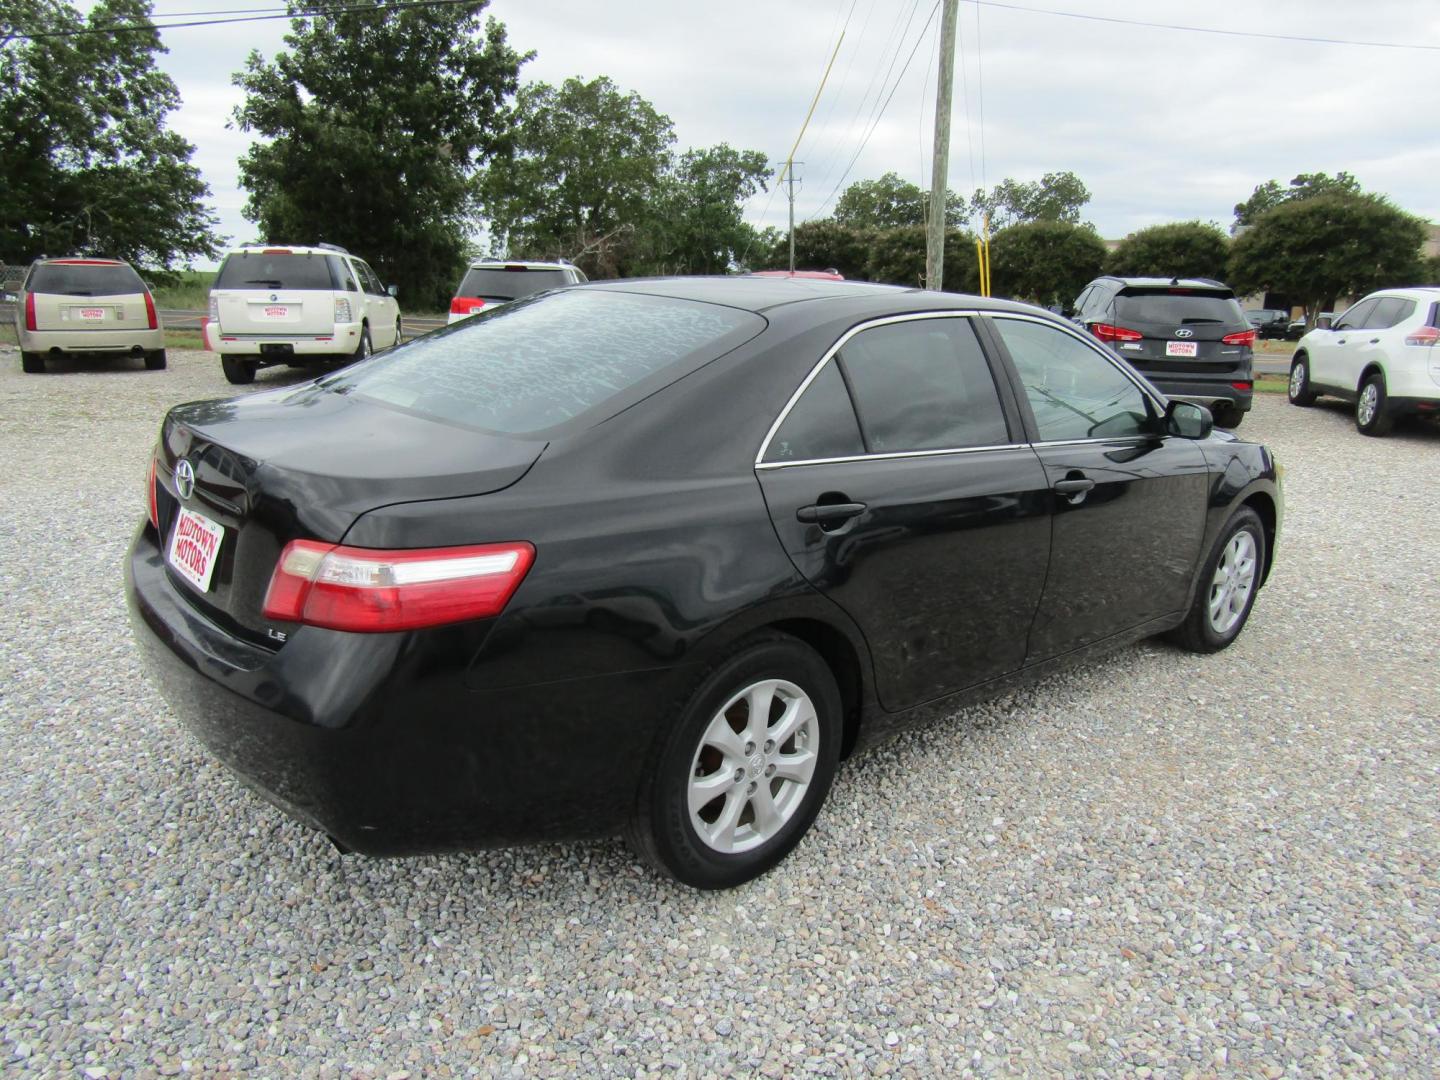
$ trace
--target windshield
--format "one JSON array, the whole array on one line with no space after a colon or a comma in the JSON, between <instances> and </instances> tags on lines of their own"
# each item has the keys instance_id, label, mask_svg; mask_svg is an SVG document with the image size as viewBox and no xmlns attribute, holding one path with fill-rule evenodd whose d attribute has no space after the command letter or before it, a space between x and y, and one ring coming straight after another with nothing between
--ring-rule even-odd
<instances>
[{"instance_id":1,"label":"windshield","mask_svg":"<svg viewBox=\"0 0 1440 1080\"><path fill-rule=\"evenodd\" d=\"M36 265L28 285L29 291L38 293L83 296L100 296L144 293L145 285L129 265L66 263L53 262Z\"/></svg>"},{"instance_id":2,"label":"windshield","mask_svg":"<svg viewBox=\"0 0 1440 1080\"><path fill-rule=\"evenodd\" d=\"M1246 320L1239 304L1228 290L1221 292L1212 291L1202 292L1180 288L1167 289L1125 290L1115 299L1115 312L1118 322L1124 325L1140 322L1180 325L1200 323L1218 323L1230 325L1246 325Z\"/></svg>"},{"instance_id":3,"label":"windshield","mask_svg":"<svg viewBox=\"0 0 1440 1080\"><path fill-rule=\"evenodd\" d=\"M331 290L336 288L328 256L316 254L268 253L258 252L235 252L227 256L218 273L213 288L218 290L241 289Z\"/></svg>"},{"instance_id":4,"label":"windshield","mask_svg":"<svg viewBox=\"0 0 1440 1080\"><path fill-rule=\"evenodd\" d=\"M670 368L672 380L725 353L763 329L765 320L750 312L713 304L608 291L561 291L498 308L423 337L323 380L321 385L334 392L351 393L437 419L491 431L520 435L553 427L610 401L649 377Z\"/></svg>"},{"instance_id":5,"label":"windshield","mask_svg":"<svg viewBox=\"0 0 1440 1080\"><path fill-rule=\"evenodd\" d=\"M471 268L465 275L457 292L457 297L483 299L489 301L510 301L538 292L571 284L573 279L566 271L555 269L535 269Z\"/></svg>"}]
</instances>

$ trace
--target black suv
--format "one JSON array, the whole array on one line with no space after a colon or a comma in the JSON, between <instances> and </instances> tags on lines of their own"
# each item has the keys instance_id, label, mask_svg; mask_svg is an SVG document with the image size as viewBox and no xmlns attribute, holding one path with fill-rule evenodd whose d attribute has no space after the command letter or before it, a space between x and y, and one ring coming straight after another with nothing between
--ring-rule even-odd
<instances>
[{"instance_id":1,"label":"black suv","mask_svg":"<svg viewBox=\"0 0 1440 1080\"><path fill-rule=\"evenodd\" d=\"M1169 397L1194 401L1210 407L1218 427L1237 428L1253 403L1253 346L1257 335L1228 285L1208 278L1127 278L1108 276L1095 279L1075 300L1073 319L1111 348Z\"/></svg>"}]
</instances>

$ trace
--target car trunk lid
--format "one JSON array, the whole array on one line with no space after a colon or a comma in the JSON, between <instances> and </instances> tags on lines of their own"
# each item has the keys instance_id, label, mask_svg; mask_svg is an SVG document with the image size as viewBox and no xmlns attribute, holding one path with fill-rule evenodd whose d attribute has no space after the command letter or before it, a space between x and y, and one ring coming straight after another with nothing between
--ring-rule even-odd
<instances>
[{"instance_id":1,"label":"car trunk lid","mask_svg":"<svg viewBox=\"0 0 1440 1080\"><path fill-rule=\"evenodd\" d=\"M321 253L295 252L288 249L267 249L229 254L217 275L212 293L221 336L242 339L268 338L331 337L336 323L336 294L342 280L336 257Z\"/></svg>"},{"instance_id":2,"label":"car trunk lid","mask_svg":"<svg viewBox=\"0 0 1440 1080\"><path fill-rule=\"evenodd\" d=\"M1141 335L1139 340L1119 340L1114 343L1117 352L1142 372L1161 374L1222 373L1247 369L1253 351L1250 345L1224 342L1227 336L1249 333L1252 329L1230 290L1205 290L1181 287L1177 288L1133 288L1122 291L1114 301L1114 325Z\"/></svg>"},{"instance_id":3,"label":"car trunk lid","mask_svg":"<svg viewBox=\"0 0 1440 1080\"><path fill-rule=\"evenodd\" d=\"M282 549L293 538L339 543L352 523L364 512L394 503L486 494L513 484L527 472L546 445L543 441L488 434L406 414L390 407L326 391L315 384L233 400L195 403L170 410L157 452L157 509L167 568L178 589L203 613L230 631L258 643L274 643L274 627L261 615L265 593ZM169 558L183 517L188 535L197 535L187 510L222 530L204 589Z\"/></svg>"}]
</instances>

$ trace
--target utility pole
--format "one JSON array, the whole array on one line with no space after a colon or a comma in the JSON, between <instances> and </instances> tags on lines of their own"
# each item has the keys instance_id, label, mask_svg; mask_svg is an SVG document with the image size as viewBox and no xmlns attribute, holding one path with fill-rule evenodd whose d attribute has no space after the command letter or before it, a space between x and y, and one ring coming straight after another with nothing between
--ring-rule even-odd
<instances>
[{"instance_id":1,"label":"utility pole","mask_svg":"<svg viewBox=\"0 0 1440 1080\"><path fill-rule=\"evenodd\" d=\"M793 273L795 269L795 238L794 234L795 226L794 214L795 210L795 181L794 166L805 162L796 162L792 160L787 162L785 181L789 185L789 270Z\"/></svg>"},{"instance_id":2,"label":"utility pole","mask_svg":"<svg viewBox=\"0 0 1440 1080\"><path fill-rule=\"evenodd\" d=\"M950 136L956 32L959 0L944 0L941 31L939 76L937 84L930 210L927 231L926 289L938 291L942 288L946 222L946 199L948 191L948 163Z\"/></svg>"}]
</instances>

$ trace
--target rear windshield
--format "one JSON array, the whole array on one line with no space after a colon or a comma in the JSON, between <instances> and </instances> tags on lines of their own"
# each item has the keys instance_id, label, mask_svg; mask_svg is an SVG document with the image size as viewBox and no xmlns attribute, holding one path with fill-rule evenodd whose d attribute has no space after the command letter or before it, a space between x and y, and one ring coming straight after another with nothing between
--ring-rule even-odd
<instances>
[{"instance_id":1,"label":"rear windshield","mask_svg":"<svg viewBox=\"0 0 1440 1080\"><path fill-rule=\"evenodd\" d=\"M334 283L339 279L332 276L331 257L320 254L266 254L259 252L236 252L227 256L218 272L213 289L254 289L331 290L339 287Z\"/></svg>"},{"instance_id":2,"label":"rear windshield","mask_svg":"<svg viewBox=\"0 0 1440 1080\"><path fill-rule=\"evenodd\" d=\"M643 381L669 368L673 380L744 342L764 328L764 320L749 311L687 300L612 292L569 290L503 306L423 337L321 381L330 391L355 394L429 417L495 432L524 434L556 426L610 401Z\"/></svg>"},{"instance_id":3,"label":"rear windshield","mask_svg":"<svg viewBox=\"0 0 1440 1080\"><path fill-rule=\"evenodd\" d=\"M457 297L478 298L493 301L510 301L538 292L571 284L573 279L566 271L554 269L485 269L471 268L465 275L457 292Z\"/></svg>"},{"instance_id":4,"label":"rear windshield","mask_svg":"<svg viewBox=\"0 0 1440 1080\"><path fill-rule=\"evenodd\" d=\"M1116 319L1123 324L1142 322L1182 325L1190 323L1220 323L1234 325L1246 325L1246 319L1238 302L1230 291L1194 291L1181 288L1159 288L1155 289L1127 289L1117 296L1115 303Z\"/></svg>"},{"instance_id":5,"label":"rear windshield","mask_svg":"<svg viewBox=\"0 0 1440 1080\"><path fill-rule=\"evenodd\" d=\"M35 267L27 284L30 292L79 296L100 296L142 293L147 291L137 273L128 265L90 265L74 263L45 263Z\"/></svg>"}]
</instances>

